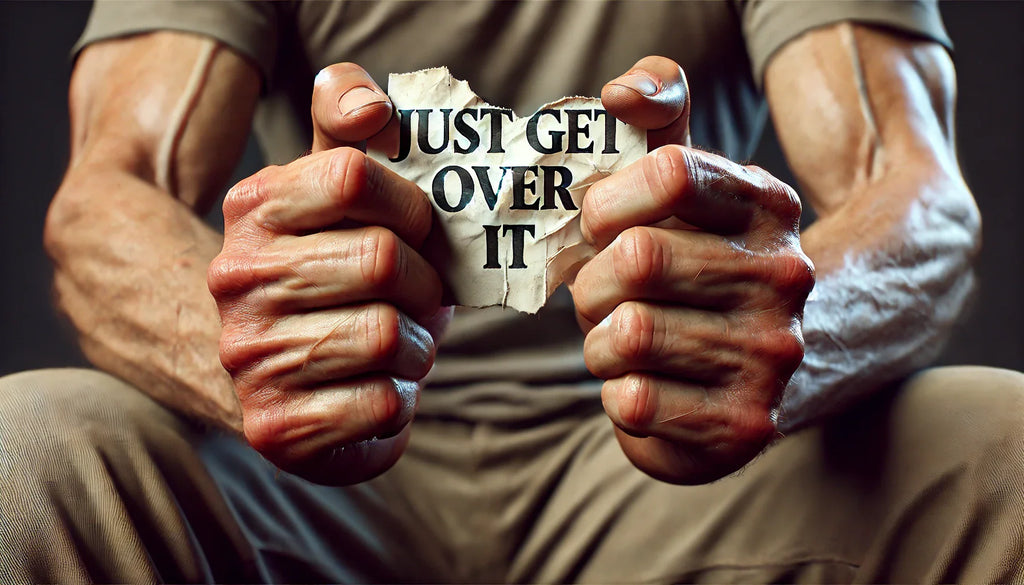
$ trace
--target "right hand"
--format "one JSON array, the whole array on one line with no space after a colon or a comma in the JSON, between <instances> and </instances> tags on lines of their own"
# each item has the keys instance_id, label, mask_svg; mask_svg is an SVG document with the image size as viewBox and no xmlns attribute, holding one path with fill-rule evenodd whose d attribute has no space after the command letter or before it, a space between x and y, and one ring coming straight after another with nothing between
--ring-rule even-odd
<instances>
[{"instance_id":1,"label":"right hand","mask_svg":"<svg viewBox=\"0 0 1024 585\"><path fill-rule=\"evenodd\" d=\"M417 250L425 241L431 228L432 207L420 188L374 162L356 147L382 130L391 118L392 104L364 70L350 63L328 67L318 75L311 108L315 135L313 153L282 167L268 167L232 188L224 201L225 234L223 250L209 267L208 284L220 310L223 327L220 348L221 362L232 376L242 409L244 433L250 444L278 467L319 483L348 484L366 480L388 469L404 451L422 380L431 367L440 335L451 313L441 306L442 285L439 276Z\"/></svg>"}]
</instances>

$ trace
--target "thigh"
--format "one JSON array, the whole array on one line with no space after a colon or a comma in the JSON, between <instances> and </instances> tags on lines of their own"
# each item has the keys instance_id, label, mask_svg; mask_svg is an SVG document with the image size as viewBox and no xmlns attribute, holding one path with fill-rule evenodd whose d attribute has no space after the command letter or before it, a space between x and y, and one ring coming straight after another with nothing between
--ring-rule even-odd
<instances>
[{"instance_id":1,"label":"thigh","mask_svg":"<svg viewBox=\"0 0 1024 585\"><path fill-rule=\"evenodd\" d=\"M468 456L472 424L415 422L408 450L392 469L369 481L344 487L316 485L281 471L234 437L217 436L203 443L200 454L225 497L253 549L264 577L270 582L397 583L457 581L463 559L456 552L467 498L479 495L472 489L468 489L460 462Z\"/></svg>"},{"instance_id":2,"label":"thigh","mask_svg":"<svg viewBox=\"0 0 1024 585\"><path fill-rule=\"evenodd\" d=\"M193 449L196 431L122 381L98 372L79 368L27 372L0 378L0 582L108 582L191 581L250 581L256 578L252 555L225 502Z\"/></svg>"},{"instance_id":3,"label":"thigh","mask_svg":"<svg viewBox=\"0 0 1024 585\"><path fill-rule=\"evenodd\" d=\"M316 486L277 471L237 437L200 431L118 379L92 370L64 369L29 372L0 378L0 582L350 582L443 580L442 538L432 537L415 515L420 507L410 505L420 470L413 462L410 472L388 474L371 482L346 488Z\"/></svg>"},{"instance_id":4,"label":"thigh","mask_svg":"<svg viewBox=\"0 0 1024 585\"><path fill-rule=\"evenodd\" d=\"M535 518L511 566L510 581L655 582L846 582L1011 581L1019 579L1024 507L1024 375L986 368L942 368L925 372L834 420L787 436L739 473L704 486L675 486L658 482L634 470L619 450L608 423L597 417L579 429L578 455L567 464L556 487L535 502Z\"/></svg>"}]
</instances>

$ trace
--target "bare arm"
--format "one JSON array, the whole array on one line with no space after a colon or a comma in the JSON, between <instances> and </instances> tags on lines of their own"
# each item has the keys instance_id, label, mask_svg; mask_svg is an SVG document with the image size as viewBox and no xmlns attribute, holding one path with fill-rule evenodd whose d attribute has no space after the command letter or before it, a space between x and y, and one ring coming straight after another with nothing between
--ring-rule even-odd
<instances>
[{"instance_id":1,"label":"bare arm","mask_svg":"<svg viewBox=\"0 0 1024 585\"><path fill-rule=\"evenodd\" d=\"M217 309L206 285L206 269L221 247L221 235L204 224L197 214L205 212L223 187L244 146L260 84L257 69L236 54L208 39L177 33L156 33L100 43L85 50L75 67L69 97L72 125L71 165L46 217L45 246L54 263L57 303L78 332L82 348L91 363L131 383L173 409L212 424L238 431L241 427L240 411L230 380L218 360L219 321Z\"/></svg>"},{"instance_id":2,"label":"bare arm","mask_svg":"<svg viewBox=\"0 0 1024 585\"><path fill-rule=\"evenodd\" d=\"M970 266L980 240L980 217L971 195L964 183L955 156L953 129L955 76L952 64L943 47L852 24L842 24L808 33L785 46L770 63L765 77L766 91L782 146L807 198L820 217L802 236L802 246L817 268L817 287L807 304L804 317L805 361L792 379L783 403L781 428L792 429L838 411L884 385L926 365L936 357L974 282Z\"/></svg>"}]
</instances>

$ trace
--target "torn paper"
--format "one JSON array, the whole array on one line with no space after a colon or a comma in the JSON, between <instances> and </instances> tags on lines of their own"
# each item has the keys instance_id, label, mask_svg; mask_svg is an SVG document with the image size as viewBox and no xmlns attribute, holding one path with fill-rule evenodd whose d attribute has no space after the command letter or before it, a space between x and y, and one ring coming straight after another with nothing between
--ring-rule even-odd
<instances>
[{"instance_id":1,"label":"torn paper","mask_svg":"<svg viewBox=\"0 0 1024 585\"><path fill-rule=\"evenodd\" d=\"M455 304L478 307L502 305L534 314L568 274L573 276L581 263L593 256L594 250L582 240L578 216L583 197L589 185L639 159L646 151L646 133L608 116L599 99L571 97L543 106L529 118L518 118L512 110L491 106L479 98L464 81L453 79L445 67L389 76L388 92L399 120L398 143L387 146L387 154L370 153L397 173L421 186L435 207L437 219L447 245L441 258L434 258Z\"/></svg>"}]
</instances>

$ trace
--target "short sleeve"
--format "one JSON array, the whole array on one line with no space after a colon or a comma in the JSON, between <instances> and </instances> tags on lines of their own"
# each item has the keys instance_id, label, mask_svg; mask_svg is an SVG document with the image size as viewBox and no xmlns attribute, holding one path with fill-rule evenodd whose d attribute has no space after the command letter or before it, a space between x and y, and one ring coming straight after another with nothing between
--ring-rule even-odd
<instances>
[{"instance_id":1,"label":"short sleeve","mask_svg":"<svg viewBox=\"0 0 1024 585\"><path fill-rule=\"evenodd\" d=\"M783 0L748 0L741 3L743 32L745 36L755 81L760 87L767 63L776 51L789 41L812 29L844 21L853 21L886 27L935 41L952 51L952 44L943 25L937 4L934 0L825 0L805 1Z\"/></svg>"},{"instance_id":2,"label":"short sleeve","mask_svg":"<svg viewBox=\"0 0 1024 585\"><path fill-rule=\"evenodd\" d=\"M74 47L73 54L77 53L90 43L134 34L162 30L180 31L207 36L218 40L253 61L267 80L272 72L277 48L277 17L275 7L269 2L231 1L227 0L211 1L177 0L172 1L96 0L84 32Z\"/></svg>"}]
</instances>

